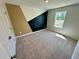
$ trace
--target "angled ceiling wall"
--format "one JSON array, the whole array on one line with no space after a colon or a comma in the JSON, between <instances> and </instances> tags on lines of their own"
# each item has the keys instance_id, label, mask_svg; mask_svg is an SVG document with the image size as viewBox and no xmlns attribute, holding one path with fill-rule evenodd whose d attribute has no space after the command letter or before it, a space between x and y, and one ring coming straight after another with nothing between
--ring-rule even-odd
<instances>
[{"instance_id":1,"label":"angled ceiling wall","mask_svg":"<svg viewBox=\"0 0 79 59\"><path fill-rule=\"evenodd\" d=\"M38 16L45 12L46 10L35 8L29 7L22 5L20 5L21 8L23 12L25 17L27 20L28 21L29 21Z\"/></svg>"},{"instance_id":2,"label":"angled ceiling wall","mask_svg":"<svg viewBox=\"0 0 79 59\"><path fill-rule=\"evenodd\" d=\"M46 3L45 0L8 0L6 1L12 3L17 4L26 5L27 6L34 7L42 9L48 9L46 10L51 9L52 9L56 8L70 5L74 4L79 3L79 0L47 0L50 2Z\"/></svg>"}]
</instances>

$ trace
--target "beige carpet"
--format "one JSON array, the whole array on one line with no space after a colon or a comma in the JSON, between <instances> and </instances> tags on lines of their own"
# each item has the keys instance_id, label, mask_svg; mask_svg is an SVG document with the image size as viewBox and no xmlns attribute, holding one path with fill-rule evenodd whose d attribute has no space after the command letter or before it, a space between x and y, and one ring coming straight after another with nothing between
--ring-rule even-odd
<instances>
[{"instance_id":1,"label":"beige carpet","mask_svg":"<svg viewBox=\"0 0 79 59\"><path fill-rule=\"evenodd\" d=\"M17 38L17 43L16 47L17 47L16 59L71 59L71 57L73 53L76 43L76 40L67 39L64 37L63 37L60 35L56 33L51 32L46 30L43 30L32 34Z\"/></svg>"}]
</instances>

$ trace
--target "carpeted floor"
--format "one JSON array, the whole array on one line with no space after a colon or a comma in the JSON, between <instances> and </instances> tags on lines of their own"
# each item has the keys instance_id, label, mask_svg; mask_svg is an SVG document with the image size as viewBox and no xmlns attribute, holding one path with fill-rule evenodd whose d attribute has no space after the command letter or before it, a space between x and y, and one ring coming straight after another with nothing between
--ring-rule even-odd
<instances>
[{"instance_id":1,"label":"carpeted floor","mask_svg":"<svg viewBox=\"0 0 79 59\"><path fill-rule=\"evenodd\" d=\"M69 39L62 36L56 33L51 32L46 30L43 30L32 34L17 38L16 47L17 47L16 50L17 54L16 52L16 59L71 59L71 57L72 55L77 41L75 40Z\"/></svg>"}]
</instances>

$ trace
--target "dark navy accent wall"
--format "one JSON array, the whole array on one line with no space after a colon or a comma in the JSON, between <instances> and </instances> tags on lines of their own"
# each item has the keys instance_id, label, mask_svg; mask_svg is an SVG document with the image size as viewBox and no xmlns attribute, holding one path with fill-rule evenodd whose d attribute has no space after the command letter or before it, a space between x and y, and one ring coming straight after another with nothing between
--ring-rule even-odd
<instances>
[{"instance_id":1,"label":"dark navy accent wall","mask_svg":"<svg viewBox=\"0 0 79 59\"><path fill-rule=\"evenodd\" d=\"M28 22L33 32L34 31L35 31L43 29L47 27L47 13L49 12L46 12L42 14Z\"/></svg>"}]
</instances>

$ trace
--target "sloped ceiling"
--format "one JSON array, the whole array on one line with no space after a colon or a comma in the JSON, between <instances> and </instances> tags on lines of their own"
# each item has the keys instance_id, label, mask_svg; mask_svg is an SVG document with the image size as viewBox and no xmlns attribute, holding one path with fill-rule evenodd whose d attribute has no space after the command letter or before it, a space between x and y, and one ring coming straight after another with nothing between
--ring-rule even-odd
<instances>
[{"instance_id":1,"label":"sloped ceiling","mask_svg":"<svg viewBox=\"0 0 79 59\"><path fill-rule=\"evenodd\" d=\"M28 20L26 21L29 21L38 16L46 11L46 10L41 9L37 8L25 7L27 6L22 5L20 6L26 19Z\"/></svg>"},{"instance_id":2,"label":"sloped ceiling","mask_svg":"<svg viewBox=\"0 0 79 59\"><path fill-rule=\"evenodd\" d=\"M48 2L46 5L45 0L7 0L7 2L8 2L16 4L24 5L28 6L33 7L44 9L51 9L60 7L69 5L79 3L79 0L49 0L49 4Z\"/></svg>"}]
</instances>

